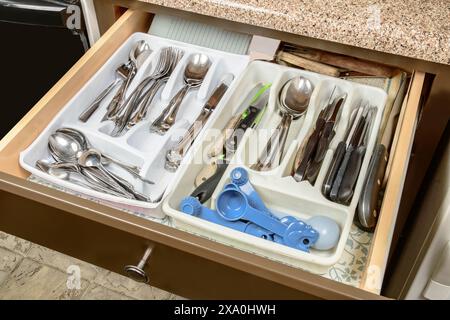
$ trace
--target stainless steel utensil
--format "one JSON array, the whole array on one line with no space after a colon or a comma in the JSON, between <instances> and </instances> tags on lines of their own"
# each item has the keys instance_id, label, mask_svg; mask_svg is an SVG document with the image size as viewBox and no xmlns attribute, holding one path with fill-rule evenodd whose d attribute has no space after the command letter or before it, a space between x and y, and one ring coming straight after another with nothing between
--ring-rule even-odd
<instances>
[{"instance_id":1,"label":"stainless steel utensil","mask_svg":"<svg viewBox=\"0 0 450 320\"><path fill-rule=\"evenodd\" d=\"M149 184L153 184L155 183L144 178L140 175L140 168L137 166L127 164L103 153L98 150L91 145L85 136L81 131L71 128L63 127L65 128L60 128L56 130L56 133L61 133L69 136L76 140L79 144L83 150L93 149L98 152L102 155L102 164L107 165L111 163L114 163L122 168L131 174L135 177L144 182Z\"/></svg>"},{"instance_id":2,"label":"stainless steel utensil","mask_svg":"<svg viewBox=\"0 0 450 320\"><path fill-rule=\"evenodd\" d=\"M103 121L111 119L115 116L120 113L128 88L131 82L134 78L138 69L142 66L143 63L151 53L151 51L149 46L143 39L136 44L130 52L129 57L129 62L131 69L126 81L124 81L119 89L108 106L107 111L105 115L102 120Z\"/></svg>"},{"instance_id":3,"label":"stainless steel utensil","mask_svg":"<svg viewBox=\"0 0 450 320\"><path fill-rule=\"evenodd\" d=\"M59 179L69 181L80 186L100 192L105 193L116 196L123 197L125 196L125 194L117 192L105 186L98 181L96 177L95 178L91 175L84 175L78 165L71 163L48 163L41 160L36 161L36 167L42 171L47 173ZM75 174L83 178L83 180L74 179L73 174Z\"/></svg>"},{"instance_id":4,"label":"stainless steel utensil","mask_svg":"<svg viewBox=\"0 0 450 320\"><path fill-rule=\"evenodd\" d=\"M328 103L321 111L316 122L315 128L311 135L310 135L304 148L299 148L298 154L296 159L302 156L300 161L294 171L294 179L299 182L303 180L308 180L313 186L316 179L329 144L334 136L334 129L342 106L346 98L346 94L345 94L334 99L332 103Z\"/></svg>"},{"instance_id":5,"label":"stainless steel utensil","mask_svg":"<svg viewBox=\"0 0 450 320\"><path fill-rule=\"evenodd\" d=\"M116 73L116 79L105 89L99 94L96 98L79 116L79 120L83 122L87 122L91 116L95 113L103 101L112 91L118 84L123 82L130 75L131 67L129 64L123 64L117 68Z\"/></svg>"},{"instance_id":6,"label":"stainless steel utensil","mask_svg":"<svg viewBox=\"0 0 450 320\"><path fill-rule=\"evenodd\" d=\"M251 105L242 111L240 110L247 105L249 99L246 98L243 105L238 109L238 120L231 129L232 133L229 137L225 138L221 147L223 153L217 157L222 160L216 162L214 172L207 177L203 175L202 183L198 185L196 189L192 192L191 196L198 198L201 203L203 203L209 199L216 188L228 165L230 160L234 154L246 130L250 128L254 128L260 121L264 112L269 98L270 90L270 85L267 85L260 88L251 100ZM259 83L250 93L256 88L261 87ZM202 175L203 170L199 173Z\"/></svg>"},{"instance_id":7,"label":"stainless steel utensil","mask_svg":"<svg viewBox=\"0 0 450 320\"><path fill-rule=\"evenodd\" d=\"M125 129L129 129L144 118L146 116L148 108L159 90L166 84L173 72L176 66L183 55L183 51L170 47L162 49L160 53L154 70L152 74L144 79L129 96L124 104L123 112L114 118L115 127L111 134L113 136L118 136L122 134Z\"/></svg>"},{"instance_id":8,"label":"stainless steel utensil","mask_svg":"<svg viewBox=\"0 0 450 320\"><path fill-rule=\"evenodd\" d=\"M109 178L122 188L126 192L132 194L137 200L146 201L151 201L148 197L136 191L132 185L126 181L114 174L105 169L101 162L101 154L92 149L85 151L78 157L78 164L83 167L87 167L96 168L100 170L100 172Z\"/></svg>"},{"instance_id":9,"label":"stainless steel utensil","mask_svg":"<svg viewBox=\"0 0 450 320\"><path fill-rule=\"evenodd\" d=\"M280 91L278 98L278 107L282 117L281 121L270 138L262 154L256 164L252 166L252 169L259 171L264 171L272 169L274 165L279 165L283 156L284 149L290 126L292 121L301 117L306 111L308 107L310 99L314 89L313 85L308 79L301 77L296 77L286 82Z\"/></svg>"},{"instance_id":10,"label":"stainless steel utensil","mask_svg":"<svg viewBox=\"0 0 450 320\"><path fill-rule=\"evenodd\" d=\"M186 133L177 145L172 149L167 152L165 167L167 171L175 172L178 168L184 156L187 152L197 136L221 100L223 96L228 89L234 77L232 74L227 74L213 92L208 100L203 107L199 115L189 128Z\"/></svg>"},{"instance_id":11,"label":"stainless steel utensil","mask_svg":"<svg viewBox=\"0 0 450 320\"><path fill-rule=\"evenodd\" d=\"M167 52L165 54L166 58L164 62L158 71L154 73L151 77L155 80L154 85L141 94L140 99L138 102L138 107L137 111L133 117L128 121L127 126L129 128L133 126L137 123L141 121L146 116L148 108L157 92L166 84L173 72L176 67L183 56L184 52L178 49L170 47L163 49Z\"/></svg>"},{"instance_id":12,"label":"stainless steel utensil","mask_svg":"<svg viewBox=\"0 0 450 320\"><path fill-rule=\"evenodd\" d=\"M185 69L184 76L184 85L172 99L160 115L152 124L149 131L163 135L171 128L175 121L179 109L184 98L189 90L200 87L211 65L211 61L207 55L201 53L192 55Z\"/></svg>"}]
</instances>

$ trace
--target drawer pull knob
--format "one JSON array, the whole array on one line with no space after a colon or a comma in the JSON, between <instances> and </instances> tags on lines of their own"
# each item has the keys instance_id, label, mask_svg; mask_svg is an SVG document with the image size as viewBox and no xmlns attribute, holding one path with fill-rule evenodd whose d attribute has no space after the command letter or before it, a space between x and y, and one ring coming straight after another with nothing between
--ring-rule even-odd
<instances>
[{"instance_id":1,"label":"drawer pull knob","mask_svg":"<svg viewBox=\"0 0 450 320\"><path fill-rule=\"evenodd\" d=\"M152 252L153 248L153 246L149 247L148 247L144 254L144 255L140 261L137 266L132 265L128 265L124 267L124 270L127 275L128 276L134 280L138 282L147 283L149 282L149 278L145 271L144 272L144 268Z\"/></svg>"}]
</instances>

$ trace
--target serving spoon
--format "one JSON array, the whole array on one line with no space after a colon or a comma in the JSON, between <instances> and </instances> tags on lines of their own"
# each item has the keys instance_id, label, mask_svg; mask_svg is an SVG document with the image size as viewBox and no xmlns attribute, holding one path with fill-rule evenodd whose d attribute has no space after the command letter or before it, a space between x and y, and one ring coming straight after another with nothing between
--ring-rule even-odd
<instances>
[{"instance_id":1,"label":"serving spoon","mask_svg":"<svg viewBox=\"0 0 450 320\"><path fill-rule=\"evenodd\" d=\"M286 141L292 121L297 119L304 115L308 108L310 99L314 89L313 84L306 78L300 76L288 80L283 86L279 93L277 106L282 117L280 122L267 143L263 153L260 157L256 164L252 166L252 169L259 171L266 171L272 169L274 165L279 165L282 159Z\"/></svg>"}]
</instances>

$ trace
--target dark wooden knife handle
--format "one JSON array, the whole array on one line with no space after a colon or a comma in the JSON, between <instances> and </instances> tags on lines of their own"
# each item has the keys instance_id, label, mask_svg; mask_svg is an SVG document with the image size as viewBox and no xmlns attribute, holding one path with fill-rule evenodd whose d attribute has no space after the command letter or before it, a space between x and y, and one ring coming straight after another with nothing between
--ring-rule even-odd
<instances>
[{"instance_id":1,"label":"dark wooden knife handle","mask_svg":"<svg viewBox=\"0 0 450 320\"><path fill-rule=\"evenodd\" d=\"M330 165L325 179L322 188L322 193L326 198L330 198L330 193L339 168L344 157L346 149L346 143L342 140L338 145L334 153L332 161Z\"/></svg>"},{"instance_id":2,"label":"dark wooden knife handle","mask_svg":"<svg viewBox=\"0 0 450 320\"><path fill-rule=\"evenodd\" d=\"M376 147L372 156L365 182L364 183L361 195L358 203L357 212L359 223L366 231L373 231L376 225L377 219L377 211L378 197L387 164L387 154L386 147L382 144L376 145Z\"/></svg>"},{"instance_id":3,"label":"dark wooden knife handle","mask_svg":"<svg viewBox=\"0 0 450 320\"><path fill-rule=\"evenodd\" d=\"M355 186L358 179L363 159L365 154L366 148L365 146L360 146L352 151L347 166L344 176L340 185L337 200L340 203L345 204L349 204L353 196Z\"/></svg>"},{"instance_id":4,"label":"dark wooden knife handle","mask_svg":"<svg viewBox=\"0 0 450 320\"><path fill-rule=\"evenodd\" d=\"M306 171L308 166L308 164L314 153L316 149L320 134L324 125L324 121L319 122L318 120L314 130L309 137L306 145L303 151L302 157L300 163L296 169L293 175L294 179L298 182L304 181Z\"/></svg>"},{"instance_id":5,"label":"dark wooden knife handle","mask_svg":"<svg viewBox=\"0 0 450 320\"><path fill-rule=\"evenodd\" d=\"M348 146L344 154L343 158L341 162L335 178L333 182L332 189L331 188L329 199L335 202L339 201L338 200L338 196L340 187L345 174L347 169L351 154L353 153L354 147L350 145L351 146Z\"/></svg>"}]
</instances>

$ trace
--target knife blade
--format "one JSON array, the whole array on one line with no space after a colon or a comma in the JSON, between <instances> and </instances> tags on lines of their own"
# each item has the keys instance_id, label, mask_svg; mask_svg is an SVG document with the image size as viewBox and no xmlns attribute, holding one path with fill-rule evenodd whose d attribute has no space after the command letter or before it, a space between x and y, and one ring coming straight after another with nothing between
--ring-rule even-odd
<instances>
[{"instance_id":1,"label":"knife blade","mask_svg":"<svg viewBox=\"0 0 450 320\"><path fill-rule=\"evenodd\" d=\"M258 82L249 92L243 100L226 125L222 133L215 143L208 152L208 156L212 158L220 155L223 151L223 147L228 135L233 132L238 123L241 119L245 110L253 103L258 99L264 86L263 82Z\"/></svg>"}]
</instances>

